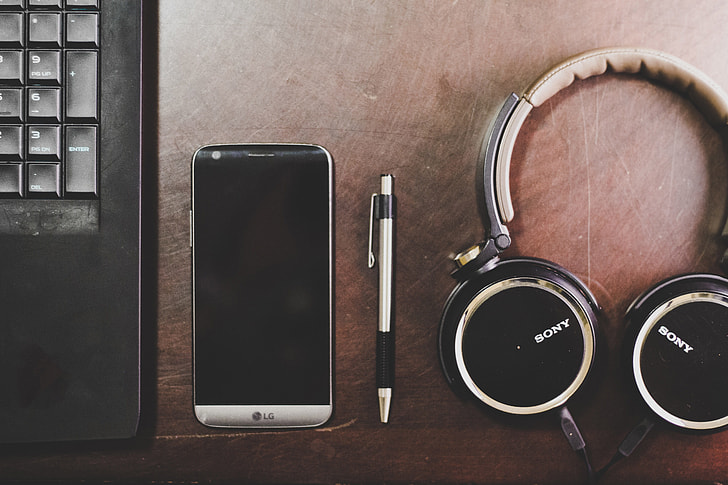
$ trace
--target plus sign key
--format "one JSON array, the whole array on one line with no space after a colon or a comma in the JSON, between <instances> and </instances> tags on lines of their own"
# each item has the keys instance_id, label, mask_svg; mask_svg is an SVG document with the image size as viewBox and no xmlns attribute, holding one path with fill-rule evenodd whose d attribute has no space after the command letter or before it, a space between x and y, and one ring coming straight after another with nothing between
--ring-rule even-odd
<instances>
[{"instance_id":1,"label":"plus sign key","mask_svg":"<svg viewBox=\"0 0 728 485\"><path fill-rule=\"evenodd\" d=\"M68 51L66 55L66 86L65 115L67 121L95 122L98 118L97 109L98 85L97 75L98 69L98 54L94 51Z\"/></svg>"}]
</instances>

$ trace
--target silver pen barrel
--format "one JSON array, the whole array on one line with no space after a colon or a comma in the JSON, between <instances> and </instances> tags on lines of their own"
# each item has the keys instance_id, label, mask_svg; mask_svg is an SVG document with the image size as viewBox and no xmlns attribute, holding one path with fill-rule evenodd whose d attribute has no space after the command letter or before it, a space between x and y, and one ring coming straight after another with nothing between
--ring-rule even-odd
<instances>
[{"instance_id":1,"label":"silver pen barrel","mask_svg":"<svg viewBox=\"0 0 728 485\"><path fill-rule=\"evenodd\" d=\"M381 423L387 423L389 419L389 413L391 402L394 377L394 336L392 332L393 326L394 230L395 205L396 199L393 193L393 175L382 175L380 193L373 196L372 200L370 224L376 218L379 222L379 285L378 326L376 348L376 381ZM370 229L370 241L369 264L371 268L374 262L371 247L371 226Z\"/></svg>"}]
</instances>

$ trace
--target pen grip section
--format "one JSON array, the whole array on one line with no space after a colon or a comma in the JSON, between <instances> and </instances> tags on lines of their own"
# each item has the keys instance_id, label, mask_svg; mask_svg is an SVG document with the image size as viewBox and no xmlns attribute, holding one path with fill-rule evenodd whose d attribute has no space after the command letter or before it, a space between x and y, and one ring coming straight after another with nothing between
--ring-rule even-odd
<instances>
[{"instance_id":1,"label":"pen grip section","mask_svg":"<svg viewBox=\"0 0 728 485\"><path fill-rule=\"evenodd\" d=\"M377 388L392 388L394 379L394 336L392 332L387 332L377 331L376 352L376 384Z\"/></svg>"}]
</instances>

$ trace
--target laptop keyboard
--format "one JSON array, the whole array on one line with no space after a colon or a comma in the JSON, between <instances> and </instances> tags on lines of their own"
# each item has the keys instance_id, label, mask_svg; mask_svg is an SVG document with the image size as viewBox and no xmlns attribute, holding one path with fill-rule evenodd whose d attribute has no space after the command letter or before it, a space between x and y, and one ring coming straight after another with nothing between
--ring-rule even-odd
<instances>
[{"instance_id":1,"label":"laptop keyboard","mask_svg":"<svg viewBox=\"0 0 728 485\"><path fill-rule=\"evenodd\" d=\"M142 134L142 23L156 29L155 6L144 18L142 0L0 0L0 227L2 336L0 342L0 443L131 438L136 433L140 409L140 350ZM151 41L149 55L154 60L156 44Z\"/></svg>"},{"instance_id":2,"label":"laptop keyboard","mask_svg":"<svg viewBox=\"0 0 728 485\"><path fill-rule=\"evenodd\" d=\"M102 0L0 0L0 198L37 199L93 199L98 197L99 66L99 30Z\"/></svg>"}]
</instances>

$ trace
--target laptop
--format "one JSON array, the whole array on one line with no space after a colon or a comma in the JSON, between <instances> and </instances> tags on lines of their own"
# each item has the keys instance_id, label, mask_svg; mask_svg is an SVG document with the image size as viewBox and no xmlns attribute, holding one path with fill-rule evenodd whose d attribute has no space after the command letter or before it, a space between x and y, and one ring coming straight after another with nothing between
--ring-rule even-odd
<instances>
[{"instance_id":1,"label":"laptop","mask_svg":"<svg viewBox=\"0 0 728 485\"><path fill-rule=\"evenodd\" d=\"M142 0L0 0L0 443L130 438L136 434L139 419L140 349L141 41Z\"/></svg>"}]
</instances>

